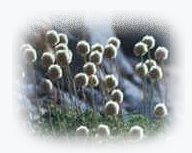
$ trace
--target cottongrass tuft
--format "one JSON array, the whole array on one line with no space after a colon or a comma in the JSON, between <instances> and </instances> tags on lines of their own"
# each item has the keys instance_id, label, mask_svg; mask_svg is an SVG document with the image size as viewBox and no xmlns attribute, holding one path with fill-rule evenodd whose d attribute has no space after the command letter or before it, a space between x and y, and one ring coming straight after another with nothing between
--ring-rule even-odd
<instances>
[{"instance_id":1,"label":"cottongrass tuft","mask_svg":"<svg viewBox=\"0 0 192 153\"><path fill-rule=\"evenodd\" d=\"M96 73L97 71L96 65L95 64L91 62L86 62L88 63L85 63L83 67L83 71L88 75L91 75Z\"/></svg>"},{"instance_id":2,"label":"cottongrass tuft","mask_svg":"<svg viewBox=\"0 0 192 153\"><path fill-rule=\"evenodd\" d=\"M146 64L141 62L137 64L136 63L135 70L136 74L142 78L146 77L148 73L148 69Z\"/></svg>"},{"instance_id":3,"label":"cottongrass tuft","mask_svg":"<svg viewBox=\"0 0 192 153\"><path fill-rule=\"evenodd\" d=\"M143 37L142 41L143 43L144 41L145 45L146 43L149 49L153 49L155 46L155 41L154 37L150 35L147 35Z\"/></svg>"},{"instance_id":4,"label":"cottongrass tuft","mask_svg":"<svg viewBox=\"0 0 192 153\"><path fill-rule=\"evenodd\" d=\"M77 87L84 87L88 85L88 81L89 79L87 74L85 73L81 73L83 72L76 74L74 78L75 84Z\"/></svg>"},{"instance_id":5,"label":"cottongrass tuft","mask_svg":"<svg viewBox=\"0 0 192 153\"><path fill-rule=\"evenodd\" d=\"M108 44L112 44L113 45L118 49L119 49L121 43L119 39L116 37L110 37L107 42Z\"/></svg>"},{"instance_id":6,"label":"cottongrass tuft","mask_svg":"<svg viewBox=\"0 0 192 153\"><path fill-rule=\"evenodd\" d=\"M91 75L89 76L88 85L91 87L97 87L99 84L99 80L97 76L98 75Z\"/></svg>"},{"instance_id":7,"label":"cottongrass tuft","mask_svg":"<svg viewBox=\"0 0 192 153\"><path fill-rule=\"evenodd\" d=\"M89 56L89 61L94 63L96 65L100 65L102 63L103 57L102 53L100 53L100 52L96 50L96 51L91 52L91 54Z\"/></svg>"},{"instance_id":8,"label":"cottongrass tuft","mask_svg":"<svg viewBox=\"0 0 192 153\"><path fill-rule=\"evenodd\" d=\"M155 117L161 118L165 117L168 113L167 108L164 103L161 103L157 104L154 108L154 113Z\"/></svg>"},{"instance_id":9,"label":"cottongrass tuft","mask_svg":"<svg viewBox=\"0 0 192 153\"><path fill-rule=\"evenodd\" d=\"M68 46L67 45L63 43L59 43L59 44L55 46L55 49L56 51L61 50L68 50Z\"/></svg>"},{"instance_id":10,"label":"cottongrass tuft","mask_svg":"<svg viewBox=\"0 0 192 153\"><path fill-rule=\"evenodd\" d=\"M112 74L108 75L106 75L104 81L105 88L110 91L111 90L117 87L118 85L118 81L116 77Z\"/></svg>"},{"instance_id":11,"label":"cottongrass tuft","mask_svg":"<svg viewBox=\"0 0 192 153\"><path fill-rule=\"evenodd\" d=\"M89 55L90 50L90 46L88 42L84 40L80 41L79 41L76 48L77 52L81 54L79 55L86 56L88 53Z\"/></svg>"},{"instance_id":12,"label":"cottongrass tuft","mask_svg":"<svg viewBox=\"0 0 192 153\"><path fill-rule=\"evenodd\" d=\"M111 58L116 58L117 54L117 48L112 44L107 44L104 49L104 55L102 55L106 58L113 59Z\"/></svg>"},{"instance_id":13,"label":"cottongrass tuft","mask_svg":"<svg viewBox=\"0 0 192 153\"><path fill-rule=\"evenodd\" d=\"M67 46L68 42L68 38L67 35L63 33L60 33L58 34L59 38L59 42L62 43L66 44Z\"/></svg>"},{"instance_id":14,"label":"cottongrass tuft","mask_svg":"<svg viewBox=\"0 0 192 153\"><path fill-rule=\"evenodd\" d=\"M54 30L49 30L48 32L47 30L46 37L46 42L52 46L52 47L59 43L59 38L58 33Z\"/></svg>"},{"instance_id":15,"label":"cottongrass tuft","mask_svg":"<svg viewBox=\"0 0 192 153\"><path fill-rule=\"evenodd\" d=\"M44 52L41 57L41 65L45 68L47 69L49 66L55 63L55 56L50 52Z\"/></svg>"},{"instance_id":16,"label":"cottongrass tuft","mask_svg":"<svg viewBox=\"0 0 192 153\"><path fill-rule=\"evenodd\" d=\"M91 48L92 51L100 51L98 52L102 53L104 52L104 48L102 44L97 43L91 46Z\"/></svg>"},{"instance_id":17,"label":"cottongrass tuft","mask_svg":"<svg viewBox=\"0 0 192 153\"><path fill-rule=\"evenodd\" d=\"M100 124L97 129L97 133L96 136L102 137L106 137L110 136L110 131L109 126L104 124Z\"/></svg>"},{"instance_id":18,"label":"cottongrass tuft","mask_svg":"<svg viewBox=\"0 0 192 153\"><path fill-rule=\"evenodd\" d=\"M56 59L59 65L62 66L66 66L70 64L72 60L72 57L70 56L72 56L69 50L58 50L56 53Z\"/></svg>"},{"instance_id":19,"label":"cottongrass tuft","mask_svg":"<svg viewBox=\"0 0 192 153\"><path fill-rule=\"evenodd\" d=\"M37 58L37 54L35 49L33 48L26 48L23 53L23 56L26 63L30 64L35 62Z\"/></svg>"},{"instance_id":20,"label":"cottongrass tuft","mask_svg":"<svg viewBox=\"0 0 192 153\"><path fill-rule=\"evenodd\" d=\"M156 60L161 62L162 61L167 59L168 57L168 52L167 48L163 47L158 47L155 52L155 58Z\"/></svg>"},{"instance_id":21,"label":"cottongrass tuft","mask_svg":"<svg viewBox=\"0 0 192 153\"><path fill-rule=\"evenodd\" d=\"M111 93L111 99L116 102L120 104L121 103L123 102L123 92L122 91L118 89L114 89Z\"/></svg>"},{"instance_id":22,"label":"cottongrass tuft","mask_svg":"<svg viewBox=\"0 0 192 153\"><path fill-rule=\"evenodd\" d=\"M22 46L21 44L20 51L22 52L26 50L27 49L29 49L34 48L29 44L23 44Z\"/></svg>"},{"instance_id":23,"label":"cottongrass tuft","mask_svg":"<svg viewBox=\"0 0 192 153\"><path fill-rule=\"evenodd\" d=\"M113 115L117 115L119 112L119 104L118 103L111 100L109 101L105 104L105 111L106 115L113 116Z\"/></svg>"},{"instance_id":24,"label":"cottongrass tuft","mask_svg":"<svg viewBox=\"0 0 192 153\"><path fill-rule=\"evenodd\" d=\"M49 94L52 90L53 89L53 85L51 81L48 79L43 79L40 83L40 89L41 93L45 94Z\"/></svg>"},{"instance_id":25,"label":"cottongrass tuft","mask_svg":"<svg viewBox=\"0 0 192 153\"><path fill-rule=\"evenodd\" d=\"M146 44L143 42L139 42L135 44L133 51L136 56L143 56L148 52L148 48L147 44Z\"/></svg>"},{"instance_id":26,"label":"cottongrass tuft","mask_svg":"<svg viewBox=\"0 0 192 153\"><path fill-rule=\"evenodd\" d=\"M147 59L145 62L146 66L147 65L149 71L152 66L156 66L157 64L155 60L151 59Z\"/></svg>"},{"instance_id":27,"label":"cottongrass tuft","mask_svg":"<svg viewBox=\"0 0 192 153\"><path fill-rule=\"evenodd\" d=\"M51 80L57 80L61 78L62 76L62 70L60 66L56 64L53 64L49 66L48 71L48 75Z\"/></svg>"},{"instance_id":28,"label":"cottongrass tuft","mask_svg":"<svg viewBox=\"0 0 192 153\"><path fill-rule=\"evenodd\" d=\"M161 67L156 65L157 66L152 66L150 69L149 73L149 77L154 81L157 80L162 79L163 75L163 73Z\"/></svg>"},{"instance_id":29,"label":"cottongrass tuft","mask_svg":"<svg viewBox=\"0 0 192 153\"><path fill-rule=\"evenodd\" d=\"M128 134L128 136L131 138L129 139L135 142L142 140L144 136L144 131L142 127L137 125L133 126L132 126L129 131Z\"/></svg>"},{"instance_id":30,"label":"cottongrass tuft","mask_svg":"<svg viewBox=\"0 0 192 153\"><path fill-rule=\"evenodd\" d=\"M77 128L76 131L76 135L79 136L89 136L89 129L85 126L81 126Z\"/></svg>"}]
</instances>

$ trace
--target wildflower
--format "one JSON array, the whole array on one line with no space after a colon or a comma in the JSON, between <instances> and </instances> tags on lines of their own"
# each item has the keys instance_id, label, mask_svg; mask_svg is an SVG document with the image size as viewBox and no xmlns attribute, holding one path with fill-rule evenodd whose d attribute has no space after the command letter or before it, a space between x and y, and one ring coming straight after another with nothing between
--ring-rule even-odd
<instances>
[{"instance_id":1,"label":"wildflower","mask_svg":"<svg viewBox=\"0 0 192 153\"><path fill-rule=\"evenodd\" d=\"M141 77L143 78L144 77L148 74L148 69L146 64L141 62L137 64L136 63L135 70L136 74Z\"/></svg>"},{"instance_id":2,"label":"wildflower","mask_svg":"<svg viewBox=\"0 0 192 153\"><path fill-rule=\"evenodd\" d=\"M76 134L79 136L88 136L89 134L89 129L85 126L81 126L76 129Z\"/></svg>"},{"instance_id":3,"label":"wildflower","mask_svg":"<svg viewBox=\"0 0 192 153\"><path fill-rule=\"evenodd\" d=\"M119 112L119 104L118 103L111 100L107 102L105 106L105 112L107 115L111 115L112 116L113 115L117 115Z\"/></svg>"},{"instance_id":4,"label":"wildflower","mask_svg":"<svg viewBox=\"0 0 192 153\"><path fill-rule=\"evenodd\" d=\"M149 49L153 49L155 46L155 40L153 36L147 35L143 37L142 41L143 43L144 41L145 45L146 43Z\"/></svg>"},{"instance_id":5,"label":"wildflower","mask_svg":"<svg viewBox=\"0 0 192 153\"><path fill-rule=\"evenodd\" d=\"M104 52L104 48L103 45L102 45L98 43L97 43L91 46L91 48L92 51L100 51L98 52L102 53Z\"/></svg>"},{"instance_id":6,"label":"wildflower","mask_svg":"<svg viewBox=\"0 0 192 153\"><path fill-rule=\"evenodd\" d=\"M67 35L63 33L60 33L58 34L60 42L59 40L59 42L67 45L68 44L68 40Z\"/></svg>"},{"instance_id":7,"label":"wildflower","mask_svg":"<svg viewBox=\"0 0 192 153\"><path fill-rule=\"evenodd\" d=\"M146 66L147 65L149 71L152 66L156 66L157 65L156 61L151 59L147 59L145 62Z\"/></svg>"},{"instance_id":8,"label":"wildflower","mask_svg":"<svg viewBox=\"0 0 192 153\"><path fill-rule=\"evenodd\" d=\"M41 93L47 94L51 92L53 88L53 86L52 82L48 79L43 79L40 84Z\"/></svg>"},{"instance_id":9,"label":"wildflower","mask_svg":"<svg viewBox=\"0 0 192 153\"><path fill-rule=\"evenodd\" d=\"M111 58L116 58L117 54L117 48L112 44L107 44L104 49L104 55L102 55L106 58L113 59Z\"/></svg>"},{"instance_id":10,"label":"wildflower","mask_svg":"<svg viewBox=\"0 0 192 153\"><path fill-rule=\"evenodd\" d=\"M157 104L154 108L154 115L159 118L165 117L168 113L167 108L164 103L161 103Z\"/></svg>"},{"instance_id":11,"label":"wildflower","mask_svg":"<svg viewBox=\"0 0 192 153\"><path fill-rule=\"evenodd\" d=\"M70 64L72 60L72 56L71 58L72 55L69 50L58 50L56 53L56 59L59 65L62 66L66 66Z\"/></svg>"},{"instance_id":12,"label":"wildflower","mask_svg":"<svg viewBox=\"0 0 192 153\"><path fill-rule=\"evenodd\" d=\"M110 44L114 45L117 49L119 48L121 43L119 39L115 37L111 37L109 38L107 43Z\"/></svg>"},{"instance_id":13,"label":"wildflower","mask_svg":"<svg viewBox=\"0 0 192 153\"><path fill-rule=\"evenodd\" d=\"M133 126L132 126L129 131L128 135L130 136L131 140L136 141L137 141L141 140L144 136L144 132L143 128L137 125Z\"/></svg>"},{"instance_id":14,"label":"wildflower","mask_svg":"<svg viewBox=\"0 0 192 153\"><path fill-rule=\"evenodd\" d=\"M77 74L76 74L74 78L75 84L75 85L79 87L83 87L88 85L88 78L87 74L83 73L79 73Z\"/></svg>"},{"instance_id":15,"label":"wildflower","mask_svg":"<svg viewBox=\"0 0 192 153\"><path fill-rule=\"evenodd\" d=\"M90 48L89 43L84 40L80 41L79 41L76 48L77 52L78 52L83 56L87 55L90 51Z\"/></svg>"},{"instance_id":16,"label":"wildflower","mask_svg":"<svg viewBox=\"0 0 192 153\"><path fill-rule=\"evenodd\" d=\"M110 130L108 126L104 124L100 124L97 129L97 136L101 136L105 137L110 136Z\"/></svg>"},{"instance_id":17,"label":"wildflower","mask_svg":"<svg viewBox=\"0 0 192 153\"><path fill-rule=\"evenodd\" d=\"M146 44L143 42L139 42L135 44L133 51L136 56L144 56L148 51L148 49L147 44Z\"/></svg>"},{"instance_id":18,"label":"wildflower","mask_svg":"<svg viewBox=\"0 0 192 153\"><path fill-rule=\"evenodd\" d=\"M168 50L164 47L158 47L155 52L155 59L158 61L162 61L167 59L168 57Z\"/></svg>"},{"instance_id":19,"label":"wildflower","mask_svg":"<svg viewBox=\"0 0 192 153\"><path fill-rule=\"evenodd\" d=\"M54 64L55 60L55 57L52 53L48 52L44 52L41 57L41 63L43 67L47 69L50 65Z\"/></svg>"},{"instance_id":20,"label":"wildflower","mask_svg":"<svg viewBox=\"0 0 192 153\"><path fill-rule=\"evenodd\" d=\"M118 103L122 103L123 101L123 92L122 91L118 89L114 89L111 93L111 99L116 102Z\"/></svg>"},{"instance_id":21,"label":"wildflower","mask_svg":"<svg viewBox=\"0 0 192 153\"><path fill-rule=\"evenodd\" d=\"M83 71L88 75L91 75L96 73L97 69L95 64L91 62L86 62L88 63L85 63L83 67Z\"/></svg>"},{"instance_id":22,"label":"wildflower","mask_svg":"<svg viewBox=\"0 0 192 153\"><path fill-rule=\"evenodd\" d=\"M34 63L36 61L37 57L36 50L33 48L28 48L26 49L25 49L23 53L24 59L26 62L27 63Z\"/></svg>"},{"instance_id":23,"label":"wildflower","mask_svg":"<svg viewBox=\"0 0 192 153\"><path fill-rule=\"evenodd\" d=\"M100 53L100 52L96 50L96 51L91 52L91 54L89 56L89 61L94 63L96 65L100 65L102 63L102 59L103 59L102 53Z\"/></svg>"},{"instance_id":24,"label":"wildflower","mask_svg":"<svg viewBox=\"0 0 192 153\"><path fill-rule=\"evenodd\" d=\"M99 82L97 75L90 75L89 78L88 82L89 86L94 87L98 86Z\"/></svg>"},{"instance_id":25,"label":"wildflower","mask_svg":"<svg viewBox=\"0 0 192 153\"><path fill-rule=\"evenodd\" d=\"M63 43L59 43L59 44L55 46L56 51L59 50L68 50L68 46L67 45Z\"/></svg>"},{"instance_id":26,"label":"wildflower","mask_svg":"<svg viewBox=\"0 0 192 153\"><path fill-rule=\"evenodd\" d=\"M49 66L48 71L49 78L52 80L56 80L61 78L62 76L62 70L60 66L56 64L53 64Z\"/></svg>"},{"instance_id":27,"label":"wildflower","mask_svg":"<svg viewBox=\"0 0 192 153\"><path fill-rule=\"evenodd\" d=\"M163 77L163 73L161 67L160 67L156 65L157 66L153 66L150 68L149 75L149 76L153 81L161 79Z\"/></svg>"},{"instance_id":28,"label":"wildflower","mask_svg":"<svg viewBox=\"0 0 192 153\"><path fill-rule=\"evenodd\" d=\"M46 36L46 42L52 46L52 47L59 43L59 37L56 31L54 30L49 30L51 31L47 31Z\"/></svg>"},{"instance_id":29,"label":"wildflower","mask_svg":"<svg viewBox=\"0 0 192 153\"><path fill-rule=\"evenodd\" d=\"M118 81L113 74L109 75L106 75L104 81L105 86L107 90L111 90L117 87L118 85Z\"/></svg>"}]
</instances>

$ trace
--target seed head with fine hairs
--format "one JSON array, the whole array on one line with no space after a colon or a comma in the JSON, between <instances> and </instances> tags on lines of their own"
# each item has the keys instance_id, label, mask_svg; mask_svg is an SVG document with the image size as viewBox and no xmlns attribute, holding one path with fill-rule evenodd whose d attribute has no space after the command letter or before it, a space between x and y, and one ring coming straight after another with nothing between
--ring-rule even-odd
<instances>
[{"instance_id":1,"label":"seed head with fine hairs","mask_svg":"<svg viewBox=\"0 0 192 153\"><path fill-rule=\"evenodd\" d=\"M89 134L89 129L85 126L81 126L77 128L76 131L77 136L88 136Z\"/></svg>"},{"instance_id":2,"label":"seed head with fine hairs","mask_svg":"<svg viewBox=\"0 0 192 153\"><path fill-rule=\"evenodd\" d=\"M48 71L48 75L50 79L54 81L55 80L57 80L61 78L62 76L62 70L60 66L56 64L53 64L49 66Z\"/></svg>"},{"instance_id":3,"label":"seed head with fine hairs","mask_svg":"<svg viewBox=\"0 0 192 153\"><path fill-rule=\"evenodd\" d=\"M136 74L140 77L142 78L146 77L148 73L148 69L146 64L141 62L137 64L136 63L135 70Z\"/></svg>"},{"instance_id":4,"label":"seed head with fine hairs","mask_svg":"<svg viewBox=\"0 0 192 153\"><path fill-rule=\"evenodd\" d=\"M147 59L145 62L146 66L147 65L149 71L152 66L156 66L157 64L155 60L151 59Z\"/></svg>"},{"instance_id":5,"label":"seed head with fine hairs","mask_svg":"<svg viewBox=\"0 0 192 153\"><path fill-rule=\"evenodd\" d=\"M148 52L148 48L147 44L146 44L143 42L139 42L135 44L133 51L136 56L143 56Z\"/></svg>"},{"instance_id":6,"label":"seed head with fine hairs","mask_svg":"<svg viewBox=\"0 0 192 153\"><path fill-rule=\"evenodd\" d=\"M106 115L113 116L113 115L117 115L119 112L119 104L118 103L111 100L109 101L105 104L105 111Z\"/></svg>"},{"instance_id":7,"label":"seed head with fine hairs","mask_svg":"<svg viewBox=\"0 0 192 153\"><path fill-rule=\"evenodd\" d=\"M20 51L23 52L27 49L29 49L34 48L29 44L23 44L22 46L21 44Z\"/></svg>"},{"instance_id":8,"label":"seed head with fine hairs","mask_svg":"<svg viewBox=\"0 0 192 153\"><path fill-rule=\"evenodd\" d=\"M110 136L110 131L109 126L104 124L100 124L97 129L97 136L105 137Z\"/></svg>"},{"instance_id":9,"label":"seed head with fine hairs","mask_svg":"<svg viewBox=\"0 0 192 153\"><path fill-rule=\"evenodd\" d=\"M84 87L88 85L88 81L89 79L87 74L85 73L79 73L77 74L76 74L74 78L75 84L77 87Z\"/></svg>"},{"instance_id":10,"label":"seed head with fine hairs","mask_svg":"<svg viewBox=\"0 0 192 153\"><path fill-rule=\"evenodd\" d=\"M31 64L35 62L37 58L36 50L33 48L26 48L23 52L23 57L25 62L29 64Z\"/></svg>"},{"instance_id":11,"label":"seed head with fine hairs","mask_svg":"<svg viewBox=\"0 0 192 153\"><path fill-rule=\"evenodd\" d=\"M162 61L167 59L168 57L168 52L167 48L163 47L158 47L155 52L155 58L156 60L161 62Z\"/></svg>"},{"instance_id":12,"label":"seed head with fine hairs","mask_svg":"<svg viewBox=\"0 0 192 153\"><path fill-rule=\"evenodd\" d=\"M136 142L137 141L142 140L142 139L144 136L144 131L142 127L137 125L133 126L132 126L129 131L128 135L132 141Z\"/></svg>"},{"instance_id":13,"label":"seed head with fine hairs","mask_svg":"<svg viewBox=\"0 0 192 153\"><path fill-rule=\"evenodd\" d=\"M100 52L101 53L105 52L104 51L104 49L103 45L102 45L98 43L95 44L91 46L91 51L96 51L96 50Z\"/></svg>"},{"instance_id":14,"label":"seed head with fine hairs","mask_svg":"<svg viewBox=\"0 0 192 153\"><path fill-rule=\"evenodd\" d=\"M98 79L97 75L91 75L89 76L88 85L91 87L97 87L99 83L99 79Z\"/></svg>"},{"instance_id":15,"label":"seed head with fine hairs","mask_svg":"<svg viewBox=\"0 0 192 153\"><path fill-rule=\"evenodd\" d=\"M163 75L163 73L161 67L156 65L157 66L152 66L150 69L149 73L149 77L154 81L157 80L162 79Z\"/></svg>"},{"instance_id":16,"label":"seed head with fine hairs","mask_svg":"<svg viewBox=\"0 0 192 153\"><path fill-rule=\"evenodd\" d=\"M44 52L41 57L41 64L44 68L48 69L49 66L55 63L55 56L50 52Z\"/></svg>"},{"instance_id":17,"label":"seed head with fine hairs","mask_svg":"<svg viewBox=\"0 0 192 153\"><path fill-rule=\"evenodd\" d=\"M118 85L118 81L114 75L112 74L108 75L106 75L104 81L105 88L108 90L111 90L117 87Z\"/></svg>"},{"instance_id":18,"label":"seed head with fine hairs","mask_svg":"<svg viewBox=\"0 0 192 153\"><path fill-rule=\"evenodd\" d=\"M96 65L95 64L91 62L86 62L88 63L85 63L83 67L83 71L88 75L91 75L96 73L97 71Z\"/></svg>"},{"instance_id":19,"label":"seed head with fine hairs","mask_svg":"<svg viewBox=\"0 0 192 153\"><path fill-rule=\"evenodd\" d=\"M43 79L40 83L40 87L41 93L45 94L49 94L52 90L53 89L53 85L51 81L48 79Z\"/></svg>"},{"instance_id":20,"label":"seed head with fine hairs","mask_svg":"<svg viewBox=\"0 0 192 153\"><path fill-rule=\"evenodd\" d=\"M67 45L63 43L59 43L59 44L55 46L55 50L57 51L58 50L68 50L68 46Z\"/></svg>"},{"instance_id":21,"label":"seed head with fine hairs","mask_svg":"<svg viewBox=\"0 0 192 153\"><path fill-rule=\"evenodd\" d=\"M59 42L67 45L68 43L68 39L67 35L63 33L60 33L58 34L59 38Z\"/></svg>"},{"instance_id":22,"label":"seed head with fine hairs","mask_svg":"<svg viewBox=\"0 0 192 153\"><path fill-rule=\"evenodd\" d=\"M142 41L143 43L144 41L145 45L146 43L149 49L153 49L155 46L155 41L154 37L150 35L147 35L143 37Z\"/></svg>"},{"instance_id":23,"label":"seed head with fine hairs","mask_svg":"<svg viewBox=\"0 0 192 153\"><path fill-rule=\"evenodd\" d=\"M116 58L117 54L117 48L112 44L107 44L104 49L104 55L102 55L106 58L113 59L111 58Z\"/></svg>"},{"instance_id":24,"label":"seed head with fine hairs","mask_svg":"<svg viewBox=\"0 0 192 153\"><path fill-rule=\"evenodd\" d=\"M48 31L47 31L46 35L45 39L46 37L46 42L51 46L53 47L54 46L59 43L59 38L58 33L54 30L50 30Z\"/></svg>"},{"instance_id":25,"label":"seed head with fine hairs","mask_svg":"<svg viewBox=\"0 0 192 153\"><path fill-rule=\"evenodd\" d=\"M159 118L165 117L168 113L167 108L164 103L161 103L157 104L154 108L154 115Z\"/></svg>"},{"instance_id":26,"label":"seed head with fine hairs","mask_svg":"<svg viewBox=\"0 0 192 153\"><path fill-rule=\"evenodd\" d=\"M96 65L100 65L102 63L103 57L102 53L100 53L100 52L96 50L96 51L91 52L91 54L89 56L89 61L94 63Z\"/></svg>"},{"instance_id":27,"label":"seed head with fine hairs","mask_svg":"<svg viewBox=\"0 0 192 153\"><path fill-rule=\"evenodd\" d=\"M72 59L71 55L69 50L58 50L56 53L56 59L59 65L63 67L69 65L71 63Z\"/></svg>"},{"instance_id":28,"label":"seed head with fine hairs","mask_svg":"<svg viewBox=\"0 0 192 153\"><path fill-rule=\"evenodd\" d=\"M76 48L77 51L80 55L85 56L88 54L89 54L90 50L90 46L88 42L84 40L80 41L79 41Z\"/></svg>"},{"instance_id":29,"label":"seed head with fine hairs","mask_svg":"<svg viewBox=\"0 0 192 153\"><path fill-rule=\"evenodd\" d=\"M118 89L114 89L111 93L111 99L116 102L120 104L121 103L123 102L123 92L122 91Z\"/></svg>"},{"instance_id":30,"label":"seed head with fine hairs","mask_svg":"<svg viewBox=\"0 0 192 153\"><path fill-rule=\"evenodd\" d=\"M120 40L116 37L110 37L107 42L109 44L111 44L114 45L118 50L121 44Z\"/></svg>"}]
</instances>

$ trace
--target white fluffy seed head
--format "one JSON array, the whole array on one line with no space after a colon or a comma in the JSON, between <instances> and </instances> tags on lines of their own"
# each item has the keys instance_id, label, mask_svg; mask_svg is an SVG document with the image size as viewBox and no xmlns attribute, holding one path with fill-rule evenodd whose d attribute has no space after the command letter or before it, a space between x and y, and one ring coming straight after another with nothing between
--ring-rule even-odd
<instances>
[{"instance_id":1,"label":"white fluffy seed head","mask_svg":"<svg viewBox=\"0 0 192 153\"><path fill-rule=\"evenodd\" d=\"M153 49L155 46L155 41L154 37L150 35L147 35L143 37L142 41L143 43L144 41L145 45L146 43L149 49Z\"/></svg>"},{"instance_id":2,"label":"white fluffy seed head","mask_svg":"<svg viewBox=\"0 0 192 153\"><path fill-rule=\"evenodd\" d=\"M119 112L119 104L118 103L111 100L109 101L105 104L105 114L110 116L117 115Z\"/></svg>"},{"instance_id":3,"label":"white fluffy seed head","mask_svg":"<svg viewBox=\"0 0 192 153\"><path fill-rule=\"evenodd\" d=\"M147 59L145 62L146 66L147 65L149 71L152 66L156 66L157 64L155 60L151 59Z\"/></svg>"},{"instance_id":4,"label":"white fluffy seed head","mask_svg":"<svg viewBox=\"0 0 192 153\"><path fill-rule=\"evenodd\" d=\"M56 64L53 64L49 66L48 71L48 75L51 80L57 80L61 78L62 76L62 70L60 66Z\"/></svg>"},{"instance_id":5,"label":"white fluffy seed head","mask_svg":"<svg viewBox=\"0 0 192 153\"><path fill-rule=\"evenodd\" d=\"M157 104L154 108L154 115L159 118L161 118L165 117L168 113L167 108L164 103L161 103Z\"/></svg>"},{"instance_id":6,"label":"white fluffy seed head","mask_svg":"<svg viewBox=\"0 0 192 153\"><path fill-rule=\"evenodd\" d=\"M122 91L118 89L114 89L111 93L111 99L116 102L120 104L121 103L123 102L123 92Z\"/></svg>"},{"instance_id":7,"label":"white fluffy seed head","mask_svg":"<svg viewBox=\"0 0 192 153\"><path fill-rule=\"evenodd\" d=\"M55 56L50 52L44 52L41 57L41 64L44 68L48 69L46 68L49 68L49 66L55 63Z\"/></svg>"},{"instance_id":8,"label":"white fluffy seed head","mask_svg":"<svg viewBox=\"0 0 192 153\"><path fill-rule=\"evenodd\" d=\"M33 48L26 48L23 52L23 57L25 62L29 64L34 63L36 61L37 57L36 50Z\"/></svg>"},{"instance_id":9,"label":"white fluffy seed head","mask_svg":"<svg viewBox=\"0 0 192 153\"><path fill-rule=\"evenodd\" d=\"M56 53L56 59L58 64L63 67L69 65L71 63L72 59L71 54L69 50L58 50Z\"/></svg>"},{"instance_id":10,"label":"white fluffy seed head","mask_svg":"<svg viewBox=\"0 0 192 153\"><path fill-rule=\"evenodd\" d=\"M158 47L155 52L155 59L158 61L162 61L167 59L168 57L168 52L167 48L163 47Z\"/></svg>"},{"instance_id":11,"label":"white fluffy seed head","mask_svg":"<svg viewBox=\"0 0 192 153\"><path fill-rule=\"evenodd\" d=\"M157 66L152 66L150 69L149 73L149 77L154 81L161 79L162 79L163 75L163 73L161 67L156 65Z\"/></svg>"},{"instance_id":12,"label":"white fluffy seed head","mask_svg":"<svg viewBox=\"0 0 192 153\"><path fill-rule=\"evenodd\" d=\"M108 126L104 124L100 124L97 129L97 136L104 137L110 136L110 131L109 126Z\"/></svg>"},{"instance_id":13,"label":"white fluffy seed head","mask_svg":"<svg viewBox=\"0 0 192 153\"><path fill-rule=\"evenodd\" d=\"M80 41L79 41L76 48L77 51L80 55L85 56L88 54L89 54L90 50L90 46L88 42L84 40Z\"/></svg>"},{"instance_id":14,"label":"white fluffy seed head","mask_svg":"<svg viewBox=\"0 0 192 153\"><path fill-rule=\"evenodd\" d=\"M68 42L68 38L67 35L63 33L60 33L58 34L59 38L59 42L62 43L66 44L67 46Z\"/></svg>"},{"instance_id":15,"label":"white fluffy seed head","mask_svg":"<svg viewBox=\"0 0 192 153\"><path fill-rule=\"evenodd\" d=\"M135 44L133 51L136 56L143 56L148 52L148 48L147 44L146 44L143 42L139 42Z\"/></svg>"},{"instance_id":16,"label":"white fluffy seed head","mask_svg":"<svg viewBox=\"0 0 192 153\"><path fill-rule=\"evenodd\" d=\"M59 43L59 44L55 46L55 50L57 51L58 50L68 50L68 46L67 45L63 43Z\"/></svg>"},{"instance_id":17,"label":"white fluffy seed head","mask_svg":"<svg viewBox=\"0 0 192 153\"><path fill-rule=\"evenodd\" d=\"M76 131L77 136L88 136L89 134L89 129L85 126L81 126L77 128Z\"/></svg>"},{"instance_id":18,"label":"white fluffy seed head","mask_svg":"<svg viewBox=\"0 0 192 153\"><path fill-rule=\"evenodd\" d=\"M21 44L20 51L23 52L27 49L29 49L34 48L29 44L23 44L22 46Z\"/></svg>"},{"instance_id":19,"label":"white fluffy seed head","mask_svg":"<svg viewBox=\"0 0 192 153\"><path fill-rule=\"evenodd\" d=\"M96 65L100 65L102 63L103 57L102 53L100 53L100 52L96 50L96 51L91 52L91 54L89 56L89 61L94 63Z\"/></svg>"},{"instance_id":20,"label":"white fluffy seed head","mask_svg":"<svg viewBox=\"0 0 192 153\"><path fill-rule=\"evenodd\" d=\"M141 62L137 64L136 63L135 70L136 74L140 77L142 78L146 77L148 73L148 69L146 64Z\"/></svg>"},{"instance_id":21,"label":"white fluffy seed head","mask_svg":"<svg viewBox=\"0 0 192 153\"><path fill-rule=\"evenodd\" d=\"M102 55L106 58L113 59L111 58L116 58L117 54L117 48L112 44L107 44L104 49L104 54Z\"/></svg>"},{"instance_id":22,"label":"white fluffy seed head","mask_svg":"<svg viewBox=\"0 0 192 153\"><path fill-rule=\"evenodd\" d=\"M83 67L83 71L88 75L91 75L96 73L97 71L96 65L95 64L91 62L86 62L88 63L85 63Z\"/></svg>"},{"instance_id":23,"label":"white fluffy seed head","mask_svg":"<svg viewBox=\"0 0 192 153\"><path fill-rule=\"evenodd\" d=\"M112 44L113 45L118 49L119 48L121 44L120 40L116 37L110 37L107 42L108 44Z\"/></svg>"},{"instance_id":24,"label":"white fluffy seed head","mask_svg":"<svg viewBox=\"0 0 192 153\"><path fill-rule=\"evenodd\" d=\"M58 33L54 30L49 30L48 32L47 30L46 37L46 41L49 45L53 47L54 46L58 43L59 43L59 38Z\"/></svg>"},{"instance_id":25,"label":"white fluffy seed head","mask_svg":"<svg viewBox=\"0 0 192 153\"><path fill-rule=\"evenodd\" d=\"M53 86L52 82L48 79L43 79L40 84L40 87L41 93L48 94L52 91L53 87Z\"/></svg>"},{"instance_id":26,"label":"white fluffy seed head","mask_svg":"<svg viewBox=\"0 0 192 153\"><path fill-rule=\"evenodd\" d=\"M99 83L99 79L98 79L97 75L90 75L89 78L88 83L90 87L97 87Z\"/></svg>"},{"instance_id":27,"label":"white fluffy seed head","mask_svg":"<svg viewBox=\"0 0 192 153\"><path fill-rule=\"evenodd\" d=\"M143 128L137 125L133 126L130 128L130 129L128 134L131 140L135 142L138 141L142 140L142 139L144 136L144 132Z\"/></svg>"},{"instance_id":28,"label":"white fluffy seed head","mask_svg":"<svg viewBox=\"0 0 192 153\"><path fill-rule=\"evenodd\" d=\"M79 73L77 74L76 74L74 78L75 84L77 87L84 87L88 85L88 81L89 79L87 74L85 73Z\"/></svg>"},{"instance_id":29,"label":"white fluffy seed head","mask_svg":"<svg viewBox=\"0 0 192 153\"><path fill-rule=\"evenodd\" d=\"M110 91L112 90L118 86L118 80L116 78L113 74L109 74L111 75L106 75L104 81L105 88Z\"/></svg>"},{"instance_id":30,"label":"white fluffy seed head","mask_svg":"<svg viewBox=\"0 0 192 153\"><path fill-rule=\"evenodd\" d=\"M100 51L98 52L102 53L104 52L104 48L103 45L102 45L98 43L97 43L91 46L91 48L92 51Z\"/></svg>"}]
</instances>

